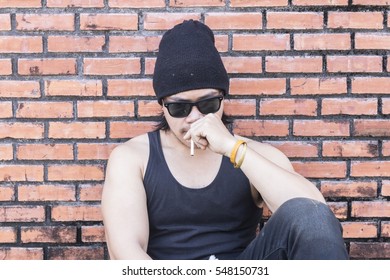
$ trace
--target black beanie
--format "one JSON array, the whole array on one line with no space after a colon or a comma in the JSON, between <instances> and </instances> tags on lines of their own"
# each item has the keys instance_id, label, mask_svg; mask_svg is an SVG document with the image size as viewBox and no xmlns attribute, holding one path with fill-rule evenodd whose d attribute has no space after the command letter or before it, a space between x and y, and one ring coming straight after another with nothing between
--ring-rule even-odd
<instances>
[{"instance_id":1,"label":"black beanie","mask_svg":"<svg viewBox=\"0 0 390 280\"><path fill-rule=\"evenodd\" d=\"M215 42L213 33L209 27L199 21L189 20L175 26L164 34L161 40L154 71L153 82L153 87L159 103L161 104L162 98L181 92L190 90L207 88L220 89L226 94L229 92L229 78L220 56L214 44Z\"/></svg>"}]
</instances>

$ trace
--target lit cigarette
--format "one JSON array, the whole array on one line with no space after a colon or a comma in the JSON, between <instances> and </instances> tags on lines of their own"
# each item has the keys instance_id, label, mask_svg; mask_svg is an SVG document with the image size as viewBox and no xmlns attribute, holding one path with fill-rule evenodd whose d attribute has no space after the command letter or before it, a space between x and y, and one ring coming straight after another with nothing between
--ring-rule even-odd
<instances>
[{"instance_id":1,"label":"lit cigarette","mask_svg":"<svg viewBox=\"0 0 390 280\"><path fill-rule=\"evenodd\" d=\"M190 154L192 156L194 156L194 142L191 138Z\"/></svg>"}]
</instances>

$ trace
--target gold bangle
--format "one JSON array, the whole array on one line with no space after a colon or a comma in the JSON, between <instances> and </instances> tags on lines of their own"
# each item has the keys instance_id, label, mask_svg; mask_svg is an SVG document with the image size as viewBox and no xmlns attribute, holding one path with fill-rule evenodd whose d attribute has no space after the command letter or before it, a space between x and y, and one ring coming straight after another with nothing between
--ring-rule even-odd
<instances>
[{"instance_id":1,"label":"gold bangle","mask_svg":"<svg viewBox=\"0 0 390 280\"><path fill-rule=\"evenodd\" d=\"M247 148L247 144L245 141L243 144L243 150L240 158L238 162L236 163L238 164L234 164L234 168L240 168L244 160L246 153Z\"/></svg>"},{"instance_id":2,"label":"gold bangle","mask_svg":"<svg viewBox=\"0 0 390 280\"><path fill-rule=\"evenodd\" d=\"M230 157L230 161L234 166L235 164L235 160L237 153L238 150L240 145L241 145L246 142L242 140L237 140L237 141L234 146L231 153Z\"/></svg>"}]
</instances>

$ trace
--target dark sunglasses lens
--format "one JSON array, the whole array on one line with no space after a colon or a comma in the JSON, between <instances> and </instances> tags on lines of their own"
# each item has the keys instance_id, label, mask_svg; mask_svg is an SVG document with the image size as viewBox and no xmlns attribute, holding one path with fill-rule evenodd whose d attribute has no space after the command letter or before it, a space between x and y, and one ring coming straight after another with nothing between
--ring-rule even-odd
<instances>
[{"instance_id":1,"label":"dark sunglasses lens","mask_svg":"<svg viewBox=\"0 0 390 280\"><path fill-rule=\"evenodd\" d=\"M219 110L221 103L221 99L220 97L216 97L214 98L202 101L199 102L197 108L198 106L199 111L203 114L215 113L216 112Z\"/></svg>"},{"instance_id":2,"label":"dark sunglasses lens","mask_svg":"<svg viewBox=\"0 0 390 280\"><path fill-rule=\"evenodd\" d=\"M179 118L188 116L191 110L191 104L185 103L172 103L168 104L168 110L171 116L174 117Z\"/></svg>"}]
</instances>

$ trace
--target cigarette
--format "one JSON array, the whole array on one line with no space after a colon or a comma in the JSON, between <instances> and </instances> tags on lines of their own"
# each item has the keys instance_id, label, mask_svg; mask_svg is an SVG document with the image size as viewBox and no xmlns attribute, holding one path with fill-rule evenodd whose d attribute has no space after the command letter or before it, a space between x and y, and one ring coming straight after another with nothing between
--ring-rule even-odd
<instances>
[{"instance_id":1,"label":"cigarette","mask_svg":"<svg viewBox=\"0 0 390 280\"><path fill-rule=\"evenodd\" d=\"M191 142L190 151L190 155L193 156L194 156L194 142L191 138L190 144Z\"/></svg>"}]
</instances>

